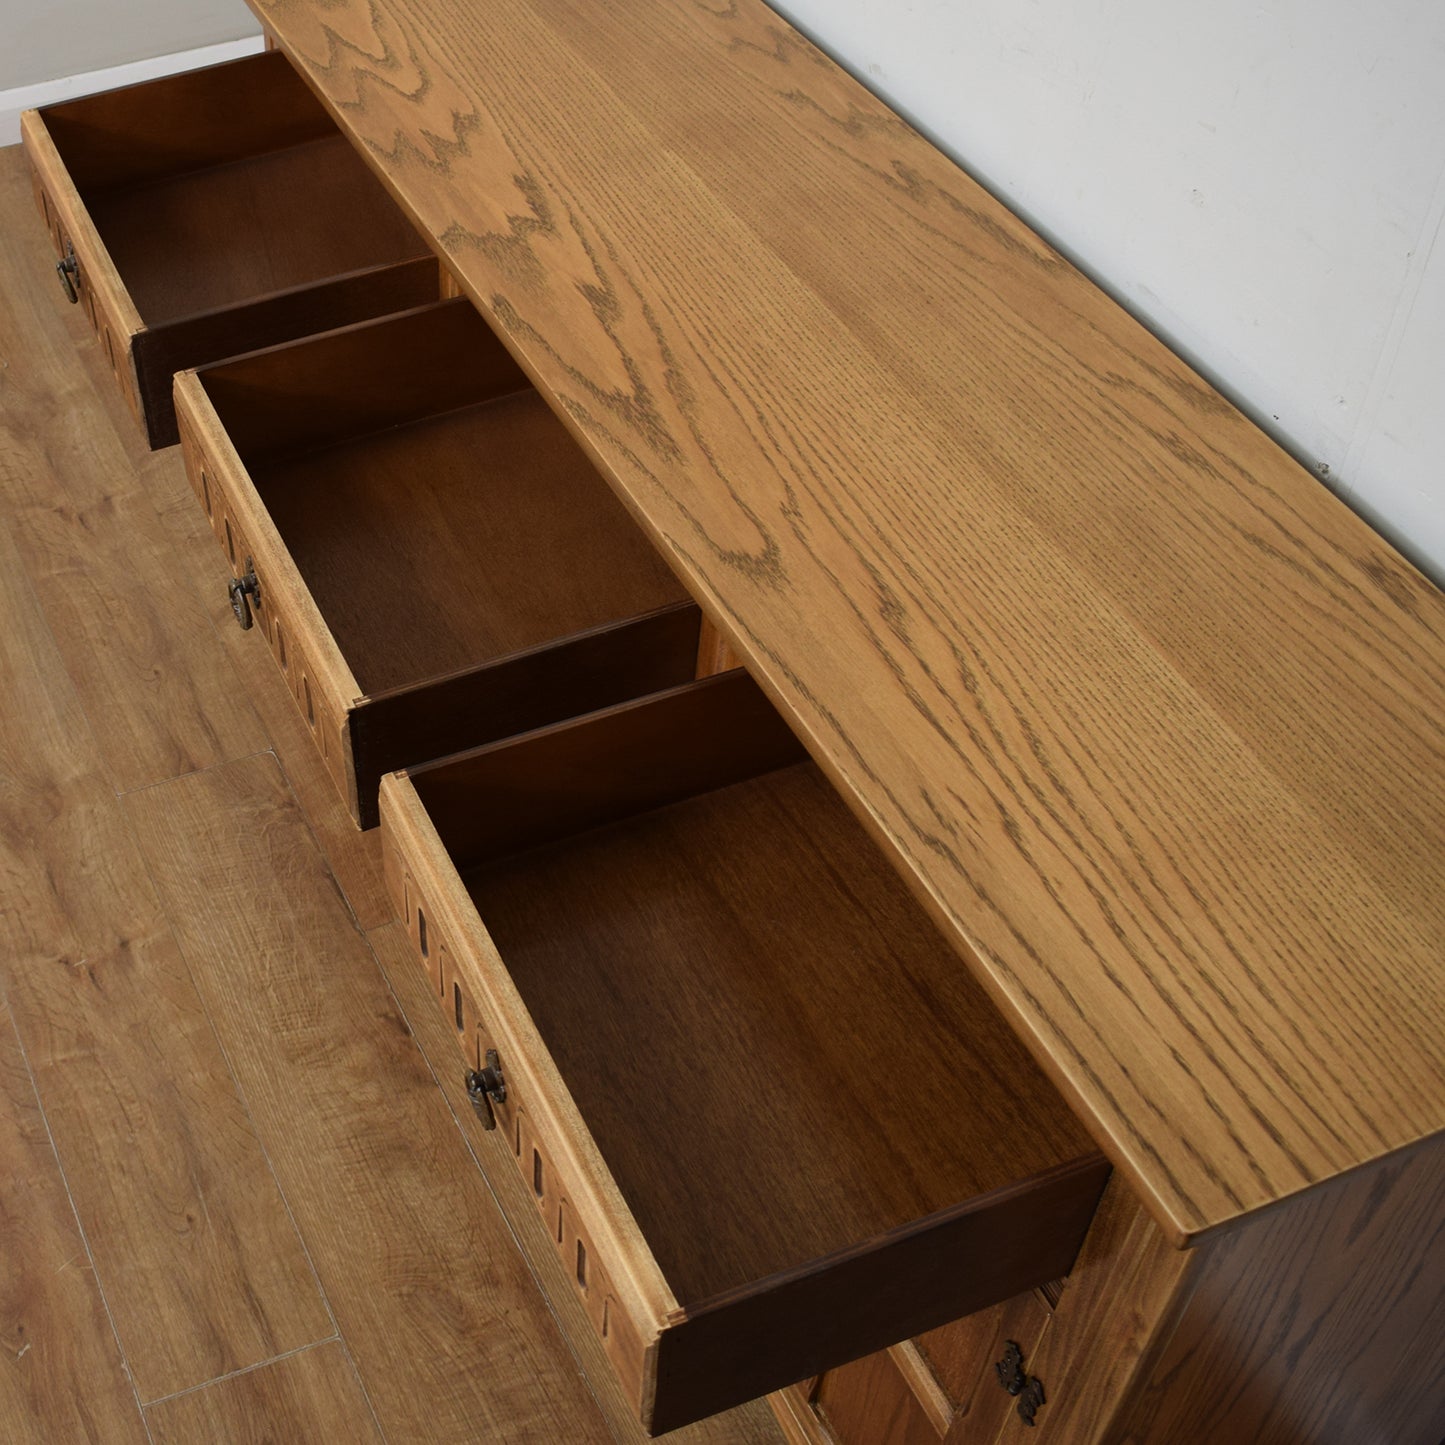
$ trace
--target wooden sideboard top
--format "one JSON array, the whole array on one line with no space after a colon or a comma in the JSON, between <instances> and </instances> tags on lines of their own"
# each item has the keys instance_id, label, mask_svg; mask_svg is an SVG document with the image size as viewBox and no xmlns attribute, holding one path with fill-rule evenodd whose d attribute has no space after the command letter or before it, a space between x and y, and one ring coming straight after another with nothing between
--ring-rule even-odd
<instances>
[{"instance_id":1,"label":"wooden sideboard top","mask_svg":"<svg viewBox=\"0 0 1445 1445\"><path fill-rule=\"evenodd\" d=\"M1177 1244L1442 1129L1445 1113L1445 598L1329 492L987 193L757 0L250 0L258 13L423 229L960 947L1009 1017Z\"/></svg>"}]
</instances>

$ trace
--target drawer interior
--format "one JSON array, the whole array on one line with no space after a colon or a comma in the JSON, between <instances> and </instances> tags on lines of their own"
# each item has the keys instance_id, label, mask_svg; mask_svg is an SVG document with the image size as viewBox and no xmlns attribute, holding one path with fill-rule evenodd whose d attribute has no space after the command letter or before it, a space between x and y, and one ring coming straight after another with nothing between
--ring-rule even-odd
<instances>
[{"instance_id":1,"label":"drawer interior","mask_svg":"<svg viewBox=\"0 0 1445 1445\"><path fill-rule=\"evenodd\" d=\"M144 322L152 328L349 273L427 257L428 247L281 53L273 52L60 104L45 109L45 125Z\"/></svg>"},{"instance_id":2,"label":"drawer interior","mask_svg":"<svg viewBox=\"0 0 1445 1445\"><path fill-rule=\"evenodd\" d=\"M203 385L257 492L362 690L369 696L405 688L684 600L687 595L581 451L472 307L459 299L202 371Z\"/></svg>"},{"instance_id":3,"label":"drawer interior","mask_svg":"<svg viewBox=\"0 0 1445 1445\"><path fill-rule=\"evenodd\" d=\"M1029 1108L1027 1060L815 767L799 763L463 874L480 913L679 1301L695 1304L870 1237L1033 1171L1063 1139L1050 1133L1059 1111L1043 1111L1033 1162L1010 1141L1018 1107ZM965 1115L978 1144L965 1150L936 1120ZM959 1049L982 1025L988 1047Z\"/></svg>"},{"instance_id":4,"label":"drawer interior","mask_svg":"<svg viewBox=\"0 0 1445 1445\"><path fill-rule=\"evenodd\" d=\"M662 1429L747 1397L738 1381L769 1389L1014 1294L1068 1268L1107 1172L1091 1141L866 833L744 673L732 673L412 772L409 779L683 1315L705 1324L694 1347L661 1348L653 1428ZM1037 1212L1021 1204L1028 1184L1074 1170L1069 1202ZM999 1208L979 1231L929 1235L929 1225L984 1200ZM877 1275L859 1262L916 1232L922 1247L896 1249ZM968 1279L982 1252L1013 1261L983 1284ZM699 1380L726 1356L728 1381Z\"/></svg>"}]
</instances>

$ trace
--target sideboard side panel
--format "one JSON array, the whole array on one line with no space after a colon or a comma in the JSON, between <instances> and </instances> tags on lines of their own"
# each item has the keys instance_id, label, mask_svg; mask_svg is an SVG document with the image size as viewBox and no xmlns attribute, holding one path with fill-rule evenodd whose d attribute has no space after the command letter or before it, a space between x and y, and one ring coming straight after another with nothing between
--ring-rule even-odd
<instances>
[{"instance_id":1,"label":"sideboard side panel","mask_svg":"<svg viewBox=\"0 0 1445 1445\"><path fill-rule=\"evenodd\" d=\"M1436 1139L1316 1190L1199 1250L1194 1290L1144 1386L1132 1393L1108 1440L1110 1445L1372 1445L1438 1445L1445 1436L1445 1140Z\"/></svg>"}]
</instances>

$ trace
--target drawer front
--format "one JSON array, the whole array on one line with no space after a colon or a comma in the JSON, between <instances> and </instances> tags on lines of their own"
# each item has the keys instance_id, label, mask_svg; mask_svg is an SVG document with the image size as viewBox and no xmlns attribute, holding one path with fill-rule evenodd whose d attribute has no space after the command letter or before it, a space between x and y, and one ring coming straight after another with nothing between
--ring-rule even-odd
<instances>
[{"instance_id":1,"label":"drawer front","mask_svg":"<svg viewBox=\"0 0 1445 1445\"><path fill-rule=\"evenodd\" d=\"M384 833L384 865L389 889L407 928L415 955L456 1037L464 1069L471 1074L495 1062L506 1085L502 1097L473 1095L475 1111L497 1149L521 1176L590 1323L634 1406L640 1410L647 1353L613 1286L604 1256L586 1225L543 1127L526 1108L526 1082L505 1056L457 962L457 953L434 905L388 831Z\"/></svg>"},{"instance_id":2,"label":"drawer front","mask_svg":"<svg viewBox=\"0 0 1445 1445\"><path fill-rule=\"evenodd\" d=\"M134 336L142 329L139 316L63 168L39 116L32 112L23 117L22 135L30 166L34 196L57 257L56 282L85 314L132 415L142 421L134 357Z\"/></svg>"},{"instance_id":3,"label":"drawer front","mask_svg":"<svg viewBox=\"0 0 1445 1445\"><path fill-rule=\"evenodd\" d=\"M255 589L246 591L244 602L232 601L240 624L248 607L253 628L264 637L300 715L310 731L326 768L343 798L353 798L355 789L349 751L349 710L342 700L330 694L314 661L315 648L298 619L301 610L287 604L283 588L274 584L277 571L271 549L256 545L257 525L243 520L235 483L228 482L222 466L207 452L192 421L182 411L178 415L181 446L187 475L230 567L233 587L253 577Z\"/></svg>"}]
</instances>

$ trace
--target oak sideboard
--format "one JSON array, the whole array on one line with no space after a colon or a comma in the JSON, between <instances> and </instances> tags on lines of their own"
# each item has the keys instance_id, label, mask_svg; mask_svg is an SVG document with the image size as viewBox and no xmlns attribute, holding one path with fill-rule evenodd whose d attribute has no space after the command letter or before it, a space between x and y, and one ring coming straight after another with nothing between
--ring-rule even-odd
<instances>
[{"instance_id":1,"label":"oak sideboard","mask_svg":"<svg viewBox=\"0 0 1445 1445\"><path fill-rule=\"evenodd\" d=\"M233 565L237 620L262 632L359 824L381 823L393 897L458 1038L495 1188L589 1370L613 1372L646 1427L658 1433L767 1392L790 1440L879 1445L1038 1440L1043 1445L1439 1445L1445 1410L1445 596L1234 407L984 189L758 0L250 0L275 51L174 85L163 120L129 120L123 98L27 119L26 137L62 281L85 305L153 445L181 440L196 493ZM283 228L245 306L186 281L164 253L190 225L159 169L234 168L208 224L255 208L221 132L253 106L249 144L306 204L308 226ZM376 500L403 436L414 489Z\"/></svg>"}]
</instances>

